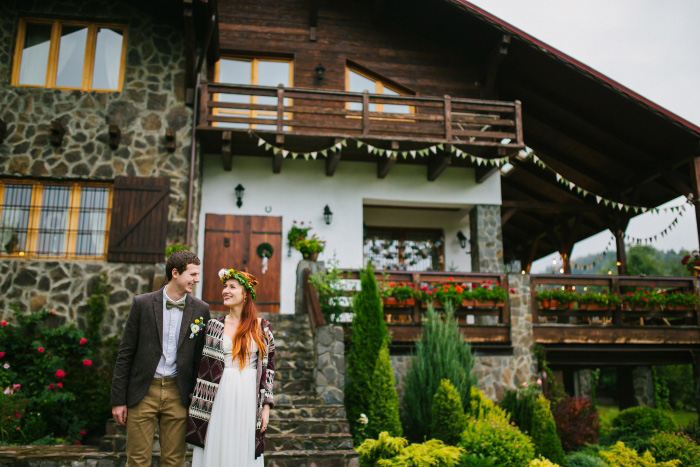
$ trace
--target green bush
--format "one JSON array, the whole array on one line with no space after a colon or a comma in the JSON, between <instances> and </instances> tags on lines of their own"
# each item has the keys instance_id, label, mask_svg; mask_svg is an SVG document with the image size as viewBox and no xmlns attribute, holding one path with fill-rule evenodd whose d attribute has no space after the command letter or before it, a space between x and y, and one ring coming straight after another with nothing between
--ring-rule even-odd
<instances>
[{"instance_id":1,"label":"green bush","mask_svg":"<svg viewBox=\"0 0 700 467\"><path fill-rule=\"evenodd\" d=\"M623 441L628 447L639 448L643 446L647 439L653 435L655 431L673 431L675 428L675 423L670 415L661 410L643 406L639 406L626 409L622 411L613 419L612 424L613 427L602 443L611 445L618 441Z\"/></svg>"},{"instance_id":2,"label":"green bush","mask_svg":"<svg viewBox=\"0 0 700 467\"><path fill-rule=\"evenodd\" d=\"M663 461L668 461L676 459L681 461L680 467L700 467L700 447L689 436L679 433L670 433L660 432L653 435L649 440L646 447L656 460Z\"/></svg>"},{"instance_id":3,"label":"green bush","mask_svg":"<svg viewBox=\"0 0 700 467\"><path fill-rule=\"evenodd\" d=\"M533 414L532 429L532 440L535 445L535 450L536 454L544 457L555 463L563 465L566 459L561 442L558 436L555 421L550 409L550 403L544 396L540 395L536 400Z\"/></svg>"},{"instance_id":4,"label":"green bush","mask_svg":"<svg viewBox=\"0 0 700 467\"><path fill-rule=\"evenodd\" d=\"M380 350L375 366L371 384L372 391L368 413L369 419L366 429L367 436L373 438L386 431L392 436L402 436L402 430L399 417L398 395L395 387L396 385L391 364L387 340L385 340Z\"/></svg>"},{"instance_id":5,"label":"green bush","mask_svg":"<svg viewBox=\"0 0 700 467\"><path fill-rule=\"evenodd\" d=\"M314 287L318 291L321 310L326 320L331 323L336 322L339 316L348 310L344 303L346 296L346 289L344 286L344 281L346 277L342 274L338 261L334 255L332 259L328 260L326 270L318 272L309 276L309 281Z\"/></svg>"},{"instance_id":6,"label":"green bush","mask_svg":"<svg viewBox=\"0 0 700 467\"><path fill-rule=\"evenodd\" d=\"M499 467L498 461L495 457L489 456L485 456L484 454L464 453L460 460L459 467Z\"/></svg>"},{"instance_id":7,"label":"green bush","mask_svg":"<svg viewBox=\"0 0 700 467\"><path fill-rule=\"evenodd\" d=\"M511 467L526 467L534 457L534 446L531 440L515 426L498 419L486 419L470 421L458 446L465 449L468 453L496 458L496 464Z\"/></svg>"},{"instance_id":8,"label":"green bush","mask_svg":"<svg viewBox=\"0 0 700 467\"><path fill-rule=\"evenodd\" d=\"M412 360L405 379L402 406L402 422L405 434L410 440L421 441L428 437L431 423L433 397L442 379L448 379L457 389L464 408L469 404L470 388L476 384L476 378L471 374L474 363L469 344L465 342L455 320L453 307L447 305L444 320L436 313L433 307L429 306L427 312L427 320L424 324L421 339L416 345L416 357Z\"/></svg>"},{"instance_id":9,"label":"green bush","mask_svg":"<svg viewBox=\"0 0 700 467\"><path fill-rule=\"evenodd\" d=\"M459 442L462 432L466 429L467 419L464 413L461 400L459 394L454 386L449 380L443 379L434 397L432 408L432 416L431 437L442 441L449 445L455 445ZM472 386L472 390L476 389Z\"/></svg>"},{"instance_id":10,"label":"green bush","mask_svg":"<svg viewBox=\"0 0 700 467\"><path fill-rule=\"evenodd\" d=\"M576 451L567 455L566 467L607 467L607 464L599 456L580 451Z\"/></svg>"},{"instance_id":11,"label":"green bush","mask_svg":"<svg viewBox=\"0 0 700 467\"><path fill-rule=\"evenodd\" d=\"M680 467L680 461L676 460L661 462L657 462L649 451L645 451L641 456L633 449L626 447L622 441L619 441L608 450L604 450L599 453L605 460L609 467Z\"/></svg>"},{"instance_id":12,"label":"green bush","mask_svg":"<svg viewBox=\"0 0 700 467\"><path fill-rule=\"evenodd\" d=\"M474 386L471 386L469 407L466 412L468 419L483 419L487 418L500 420L506 423L508 423L510 419L509 414L495 404L494 402L487 398L483 392Z\"/></svg>"},{"instance_id":13,"label":"green bush","mask_svg":"<svg viewBox=\"0 0 700 467\"><path fill-rule=\"evenodd\" d=\"M548 459L541 457L540 457L530 461L528 467L560 467L560 465L552 462Z\"/></svg>"},{"instance_id":14,"label":"green bush","mask_svg":"<svg viewBox=\"0 0 700 467\"><path fill-rule=\"evenodd\" d=\"M507 390L500 404L503 409L510 415L510 420L516 424L525 434L532 433L532 423L536 393L531 389L520 389L518 390Z\"/></svg>"},{"instance_id":15,"label":"green bush","mask_svg":"<svg viewBox=\"0 0 700 467\"><path fill-rule=\"evenodd\" d=\"M456 447L448 446L438 440L429 440L424 443L408 445L406 438L392 437L386 432L381 432L377 439L366 439L356 450L359 455L359 467L453 467L457 465L464 450Z\"/></svg>"},{"instance_id":16,"label":"green bush","mask_svg":"<svg viewBox=\"0 0 700 467\"><path fill-rule=\"evenodd\" d=\"M363 426L360 421L360 414L369 414L370 400L372 393L372 378L380 349L387 339L386 325L384 321L382 305L377 290L377 286L372 265L368 263L367 268L361 272L361 289L355 296L353 303L354 315L352 323L351 343L347 358L347 378L345 390L345 405L350 426L356 446L362 442L362 432Z\"/></svg>"}]
</instances>

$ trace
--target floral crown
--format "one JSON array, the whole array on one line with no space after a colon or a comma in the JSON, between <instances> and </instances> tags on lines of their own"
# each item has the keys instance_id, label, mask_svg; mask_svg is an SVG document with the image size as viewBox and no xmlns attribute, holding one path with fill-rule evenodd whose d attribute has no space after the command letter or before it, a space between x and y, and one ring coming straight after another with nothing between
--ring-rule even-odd
<instances>
[{"instance_id":1,"label":"floral crown","mask_svg":"<svg viewBox=\"0 0 700 467\"><path fill-rule=\"evenodd\" d=\"M252 284L242 275L240 271L233 269L222 268L219 272L218 275L222 283L225 284L227 280L232 279L236 280L247 289L251 296L253 301L256 301L256 293L254 288Z\"/></svg>"}]
</instances>

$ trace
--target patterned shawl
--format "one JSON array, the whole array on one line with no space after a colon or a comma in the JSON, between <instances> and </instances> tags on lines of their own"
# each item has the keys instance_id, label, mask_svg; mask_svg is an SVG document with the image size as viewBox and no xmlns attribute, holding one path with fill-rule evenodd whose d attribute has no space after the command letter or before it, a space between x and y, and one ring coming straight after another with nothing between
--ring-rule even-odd
<instances>
[{"instance_id":1,"label":"patterned shawl","mask_svg":"<svg viewBox=\"0 0 700 467\"><path fill-rule=\"evenodd\" d=\"M204 447L208 425L219 383L225 367L223 345L224 317L212 319L207 322L205 343L197 379L188 414L186 441L196 446ZM264 434L261 430L263 405L268 404L272 408L274 404L272 388L274 377L275 348L273 335L269 323L266 319L261 319L261 325L267 350L264 355L260 349L258 353L257 372L256 431L255 435L256 441L255 458L259 457L264 451Z\"/></svg>"}]
</instances>

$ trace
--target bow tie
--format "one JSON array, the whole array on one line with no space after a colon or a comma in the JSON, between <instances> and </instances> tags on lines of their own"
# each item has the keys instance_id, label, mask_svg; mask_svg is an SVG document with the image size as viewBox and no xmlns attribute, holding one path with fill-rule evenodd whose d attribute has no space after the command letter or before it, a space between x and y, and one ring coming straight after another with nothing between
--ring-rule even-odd
<instances>
[{"instance_id":1,"label":"bow tie","mask_svg":"<svg viewBox=\"0 0 700 467\"><path fill-rule=\"evenodd\" d=\"M166 300L166 309L175 308L177 308L181 310L184 310L185 305L185 301L175 302L170 300Z\"/></svg>"}]
</instances>

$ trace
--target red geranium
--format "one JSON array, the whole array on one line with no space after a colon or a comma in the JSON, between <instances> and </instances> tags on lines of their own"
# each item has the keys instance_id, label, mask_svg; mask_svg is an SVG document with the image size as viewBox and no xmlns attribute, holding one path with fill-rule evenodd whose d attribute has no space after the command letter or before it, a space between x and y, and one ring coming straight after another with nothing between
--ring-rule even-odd
<instances>
[{"instance_id":1,"label":"red geranium","mask_svg":"<svg viewBox=\"0 0 700 467\"><path fill-rule=\"evenodd\" d=\"M84 366L90 366L92 365L92 361L89 359L84 359L83 362Z\"/></svg>"},{"instance_id":2,"label":"red geranium","mask_svg":"<svg viewBox=\"0 0 700 467\"><path fill-rule=\"evenodd\" d=\"M0 325L4 327L8 325L7 321L6 320L2 320L0 323Z\"/></svg>"},{"instance_id":3,"label":"red geranium","mask_svg":"<svg viewBox=\"0 0 700 467\"><path fill-rule=\"evenodd\" d=\"M59 388L63 388L63 384L62 382L58 382L57 385Z\"/></svg>"},{"instance_id":4,"label":"red geranium","mask_svg":"<svg viewBox=\"0 0 700 467\"><path fill-rule=\"evenodd\" d=\"M5 352L0 352L0 358L3 358L5 356Z\"/></svg>"},{"instance_id":5,"label":"red geranium","mask_svg":"<svg viewBox=\"0 0 700 467\"><path fill-rule=\"evenodd\" d=\"M40 353L43 353L45 349L42 347L40 347L36 350Z\"/></svg>"},{"instance_id":6,"label":"red geranium","mask_svg":"<svg viewBox=\"0 0 700 467\"><path fill-rule=\"evenodd\" d=\"M79 342L80 345L85 345L87 343L87 339L84 337L82 337Z\"/></svg>"},{"instance_id":7,"label":"red geranium","mask_svg":"<svg viewBox=\"0 0 700 467\"><path fill-rule=\"evenodd\" d=\"M54 389L55 385L52 383L51 383L47 385L48 389Z\"/></svg>"},{"instance_id":8,"label":"red geranium","mask_svg":"<svg viewBox=\"0 0 700 467\"><path fill-rule=\"evenodd\" d=\"M60 369L56 371L55 376L55 377L61 379L59 378L64 378L66 375L66 373L61 369Z\"/></svg>"}]
</instances>

